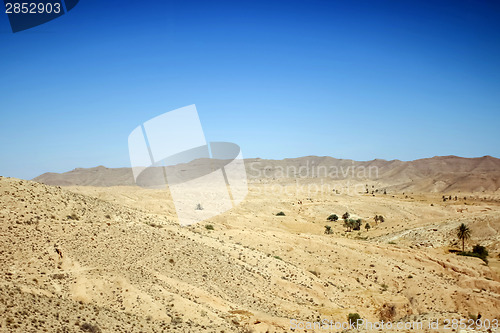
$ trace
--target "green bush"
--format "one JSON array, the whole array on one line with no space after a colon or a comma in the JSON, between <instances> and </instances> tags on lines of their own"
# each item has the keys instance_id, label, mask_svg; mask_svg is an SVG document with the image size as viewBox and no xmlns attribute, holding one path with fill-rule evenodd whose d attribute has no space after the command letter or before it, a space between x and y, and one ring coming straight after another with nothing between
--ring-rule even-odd
<instances>
[{"instance_id":1,"label":"green bush","mask_svg":"<svg viewBox=\"0 0 500 333\"><path fill-rule=\"evenodd\" d=\"M214 230L214 229L213 225L209 224L205 225L205 228L208 230Z\"/></svg>"},{"instance_id":2,"label":"green bush","mask_svg":"<svg viewBox=\"0 0 500 333\"><path fill-rule=\"evenodd\" d=\"M331 228L331 226L327 225L325 225L325 229L324 233L327 234L332 234L333 232Z\"/></svg>"},{"instance_id":3,"label":"green bush","mask_svg":"<svg viewBox=\"0 0 500 333\"><path fill-rule=\"evenodd\" d=\"M478 244L473 247L473 251L472 252L477 254L483 257L487 257L489 253L485 247Z\"/></svg>"},{"instance_id":4,"label":"green bush","mask_svg":"<svg viewBox=\"0 0 500 333\"><path fill-rule=\"evenodd\" d=\"M481 259L487 264L488 264L488 260L486 256L478 254L479 253L469 252L465 251L467 252L457 252L457 255L464 256L475 257Z\"/></svg>"},{"instance_id":5,"label":"green bush","mask_svg":"<svg viewBox=\"0 0 500 333\"><path fill-rule=\"evenodd\" d=\"M356 219L358 220L353 220L352 224L353 226L353 230L358 231L359 231L362 223L361 219Z\"/></svg>"},{"instance_id":6,"label":"green bush","mask_svg":"<svg viewBox=\"0 0 500 333\"><path fill-rule=\"evenodd\" d=\"M332 215L328 216L327 220L330 221L334 221L334 222L338 220L338 216L335 214L330 214Z\"/></svg>"},{"instance_id":7,"label":"green bush","mask_svg":"<svg viewBox=\"0 0 500 333\"><path fill-rule=\"evenodd\" d=\"M277 213L276 216L285 216L285 213L282 211L281 211Z\"/></svg>"},{"instance_id":8,"label":"green bush","mask_svg":"<svg viewBox=\"0 0 500 333\"><path fill-rule=\"evenodd\" d=\"M348 316L348 320L351 325L353 324L357 326L357 321L362 318L360 316L358 313L349 313Z\"/></svg>"},{"instance_id":9,"label":"green bush","mask_svg":"<svg viewBox=\"0 0 500 333\"><path fill-rule=\"evenodd\" d=\"M99 333L102 332L100 328L96 325L94 325L87 323L83 323L80 327L81 330L85 332L95 333Z\"/></svg>"}]
</instances>

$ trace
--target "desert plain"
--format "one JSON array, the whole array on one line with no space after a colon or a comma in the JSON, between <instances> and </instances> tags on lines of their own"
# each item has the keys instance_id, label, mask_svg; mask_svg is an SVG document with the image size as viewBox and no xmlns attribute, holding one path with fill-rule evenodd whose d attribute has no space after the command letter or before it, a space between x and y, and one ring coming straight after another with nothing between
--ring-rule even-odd
<instances>
[{"instance_id":1,"label":"desert plain","mask_svg":"<svg viewBox=\"0 0 500 333\"><path fill-rule=\"evenodd\" d=\"M292 327L293 323L346 322L350 313L370 322L425 322L421 329L388 330L403 332L432 332L426 325L430 322L440 322L440 331L469 331L500 332L495 326L444 329L445 321L478 319L500 321L500 160L490 157L467 159L450 156L407 162L378 160L362 162L319 157L279 160L246 160L248 179L248 195L237 207L195 225L180 227L169 189L146 189L134 185L128 169L91 168L74 170L64 174L46 174L31 180L0 177L0 332L294 332L353 331L349 328L326 330L319 328ZM471 237L464 242L465 251L471 251L476 244L488 249L488 260L456 254L463 247L456 230L463 222L471 230ZM336 176L311 172L300 173L300 165L309 171L314 165L343 170ZM351 220L361 220L360 230L348 230L342 217L346 212ZM363 167L377 174L345 172L346 168ZM333 214L339 216L337 221L326 220ZM360 326L359 331L372 331Z\"/></svg>"}]
</instances>

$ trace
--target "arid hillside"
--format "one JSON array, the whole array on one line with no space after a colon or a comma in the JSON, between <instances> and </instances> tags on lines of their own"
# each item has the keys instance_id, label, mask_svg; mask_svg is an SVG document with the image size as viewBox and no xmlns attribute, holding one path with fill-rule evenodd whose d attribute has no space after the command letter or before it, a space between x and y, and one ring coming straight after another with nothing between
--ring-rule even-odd
<instances>
[{"instance_id":1,"label":"arid hillside","mask_svg":"<svg viewBox=\"0 0 500 333\"><path fill-rule=\"evenodd\" d=\"M374 185L378 188L395 192L436 192L434 193L496 191L500 189L500 159L487 156L476 158L463 158L455 156L448 156L436 157L405 162L397 160L388 161L379 159L362 162L325 157L310 156L306 157L280 160L246 159L245 163L248 177L251 182L272 182L279 181L287 183L293 180L302 182L307 180L330 182L335 182L341 186L345 182ZM136 185L130 168L108 168L101 166L87 169L78 168L62 174L52 173L45 173L32 180L49 185L64 186L72 185L81 186L129 186Z\"/></svg>"},{"instance_id":2,"label":"arid hillside","mask_svg":"<svg viewBox=\"0 0 500 333\"><path fill-rule=\"evenodd\" d=\"M349 313L357 313L366 320L421 321L468 318L480 314L485 318L500 318L500 269L498 258L500 251L500 204L495 193L489 193L487 197L471 193L463 194L464 198L443 201L441 194L355 194L306 191L295 183L285 184L277 180L274 188L267 183L252 183L245 201L232 210L196 225L184 228L177 225L174 206L167 190L149 190L134 186L95 187L91 186L56 187L13 178L0 178L0 329L7 332L49 331L58 332L289 332L291 320L314 321L324 319L345 322ZM448 250L460 248L454 230L463 221L472 229L472 238L465 243L468 249L478 243L487 247L490 253L488 266L479 258L458 256ZM370 224L372 229L348 232L341 221L327 222L327 217L334 213L340 216L347 211L354 218ZM383 214L385 221L376 223L372 218ZM325 226L330 226L332 232L325 235Z\"/></svg>"}]
</instances>

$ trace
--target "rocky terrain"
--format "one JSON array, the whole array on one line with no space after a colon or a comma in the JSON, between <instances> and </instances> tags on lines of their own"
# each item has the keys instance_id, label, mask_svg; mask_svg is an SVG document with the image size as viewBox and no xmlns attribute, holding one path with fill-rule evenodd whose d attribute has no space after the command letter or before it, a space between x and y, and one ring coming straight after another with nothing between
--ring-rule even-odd
<instances>
[{"instance_id":1,"label":"rocky terrain","mask_svg":"<svg viewBox=\"0 0 500 333\"><path fill-rule=\"evenodd\" d=\"M306 179L305 184L266 177L252 180L247 198L236 208L199 224L183 228L178 225L173 204L167 190L153 190L132 186L50 186L38 182L0 177L0 331L14 332L288 332L293 319L310 322L325 319L345 322L349 313L357 313L364 319L372 321L423 321L472 318L480 313L484 318L500 319L500 222L499 195L495 187L498 160L487 157L474 160L474 173L464 166L454 172L468 172L475 177L485 173L484 192L467 191L463 184L455 193L453 183L447 187L453 197L444 201L441 193L398 191L387 186L385 195L376 180L366 185L369 191L342 192L302 186L318 180ZM448 250L459 248L455 229L463 221L472 229L472 238L465 244L469 249L475 244L485 245L490 253L488 266L479 258L458 256ZM341 216L345 211L371 225L371 230L347 232L341 221L329 222L325 219L332 213ZM103 184L105 177L92 180L87 170L79 170L86 184ZM391 168L393 173L408 175L414 166ZM374 215L383 215L386 221L375 223ZM120 171L98 167L96 173ZM331 226L332 234L325 234L325 225ZM126 169L122 169L119 178L126 179ZM36 179L50 183L48 175ZM436 163L446 165L446 159Z\"/></svg>"}]
</instances>

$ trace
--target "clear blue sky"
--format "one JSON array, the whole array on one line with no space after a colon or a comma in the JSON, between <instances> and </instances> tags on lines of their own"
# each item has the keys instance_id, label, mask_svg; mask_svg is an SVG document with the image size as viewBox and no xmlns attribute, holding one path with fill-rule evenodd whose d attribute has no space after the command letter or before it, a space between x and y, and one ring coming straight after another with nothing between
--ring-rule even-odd
<instances>
[{"instance_id":1,"label":"clear blue sky","mask_svg":"<svg viewBox=\"0 0 500 333\"><path fill-rule=\"evenodd\" d=\"M5 13L0 13L0 175L24 178L31 178L48 171L61 172L75 168L102 165L113 167L129 166L127 137L136 126L161 113L195 103L208 141L229 141L241 145L244 157L280 158L319 155L366 160L375 158L408 160L439 155L456 155L470 157L490 155L500 158L500 6L492 1L373 1L112 1L82 0L73 10L58 19L26 31L12 34Z\"/></svg>"}]
</instances>

